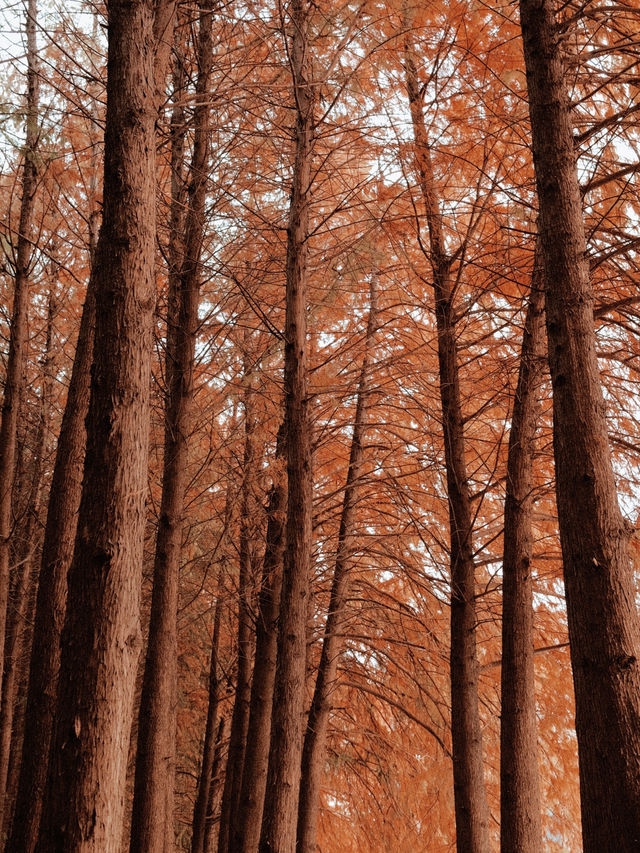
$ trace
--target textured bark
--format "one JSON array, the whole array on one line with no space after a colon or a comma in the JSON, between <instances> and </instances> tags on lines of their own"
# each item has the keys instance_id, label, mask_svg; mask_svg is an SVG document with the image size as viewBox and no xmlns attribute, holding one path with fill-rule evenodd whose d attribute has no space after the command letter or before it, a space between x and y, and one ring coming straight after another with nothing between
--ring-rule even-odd
<instances>
[{"instance_id":1,"label":"textured bark","mask_svg":"<svg viewBox=\"0 0 640 853\"><path fill-rule=\"evenodd\" d=\"M341 514L334 574L317 678L308 719L303 751L297 835L297 853L315 853L320 792L329 719L333 706L333 697L337 683L337 668L343 644L343 633L351 576L351 558L354 548L354 513L358 496L364 452L363 444L366 425L367 404L370 391L370 364L377 322L377 277L373 275L370 286L370 308L366 334L365 351L358 386L355 418L351 444L349 464Z\"/></svg>"},{"instance_id":2,"label":"textured bark","mask_svg":"<svg viewBox=\"0 0 640 853\"><path fill-rule=\"evenodd\" d=\"M559 33L551 0L521 0L520 6L539 207L539 227L545 274L548 348L553 394L556 489L576 705L576 728L579 758L584 853L629 853L640 849L640 625L635 600L636 589L628 552L628 531L619 509L608 441L605 408L596 353L592 289L589 274L581 199Z\"/></svg>"},{"instance_id":3,"label":"textured bark","mask_svg":"<svg viewBox=\"0 0 640 853\"><path fill-rule=\"evenodd\" d=\"M501 781L501 853L542 853L542 836L537 741L533 628L533 590L531 570L533 539L532 520L533 498L533 468L536 422L539 411L539 390L542 377L545 339L544 324L544 294L539 252L536 254L521 351L519 373L512 415L507 464L504 522L502 638L500 767Z\"/></svg>"},{"instance_id":4,"label":"textured bark","mask_svg":"<svg viewBox=\"0 0 640 853\"><path fill-rule=\"evenodd\" d=\"M223 779L227 754L225 748L227 740L230 721L229 716L222 716L219 723L216 741L207 809L204 840L204 853L216 853L217 849L218 825L220 816L219 809L222 793Z\"/></svg>"},{"instance_id":5,"label":"textured bark","mask_svg":"<svg viewBox=\"0 0 640 853\"><path fill-rule=\"evenodd\" d=\"M240 524L238 596L238 631L237 636L238 658L235 696L232 715L227 765L222 800L218 844L218 853L236 853L234 845L234 829L238 820L242 820L239 810L239 803L243 768L249 722L253 644L254 637L251 610L251 601L254 583L252 575L251 520L252 510L252 483L255 471L255 456L254 437L255 425L252 396L252 377L245 358L244 383L245 433ZM248 334L244 342L248 345Z\"/></svg>"},{"instance_id":6,"label":"textured bark","mask_svg":"<svg viewBox=\"0 0 640 853\"><path fill-rule=\"evenodd\" d=\"M191 853L204 853L205 834L207 813L212 782L217 742L221 734L222 719L218 720L219 697L218 654L222 611L221 600L221 577L218 577L218 596L216 600L210 662L208 704L202 760L193 815Z\"/></svg>"},{"instance_id":7,"label":"textured bark","mask_svg":"<svg viewBox=\"0 0 640 853\"><path fill-rule=\"evenodd\" d=\"M285 347L284 383L288 492L285 551L268 775L260 843L260 853L294 853L303 741L303 720L306 665L306 637L311 539L312 487L311 430L308 416L306 314L310 187L314 126L314 103L308 34L310 5L307 0L293 0L291 7L291 42L290 57L296 113L294 170L287 234Z\"/></svg>"},{"instance_id":8,"label":"textured bark","mask_svg":"<svg viewBox=\"0 0 640 853\"><path fill-rule=\"evenodd\" d=\"M28 0L26 16L27 69L26 130L23 171L21 185L22 195L15 258L14 298L11 319L9 347L4 390L4 397L0 422L0 678L4 670L4 647L10 579L10 565L12 513L12 492L16 462L17 426L21 398L25 384L28 306L28 291L32 246L33 216L37 183L37 163L39 80L37 62L36 23L36 0Z\"/></svg>"},{"instance_id":9,"label":"textured bark","mask_svg":"<svg viewBox=\"0 0 640 853\"><path fill-rule=\"evenodd\" d=\"M200 287L200 258L204 226L204 212L207 178L209 101L208 92L213 53L212 36L212 4L207 0L201 7L198 51L199 69L194 116L194 145L189 184L182 261L179 277L170 276L170 285L175 284L178 292L170 292L165 374L168 387L165 421L163 484L156 545L150 627L139 715L138 738L130 846L131 853L170 853L174 848L173 812L177 693L177 632L178 582L182 543L184 506L188 467L188 443L191 430L194 364ZM180 204L179 158L173 151L174 208ZM182 146L179 132L174 138ZM172 211L172 220L181 218Z\"/></svg>"},{"instance_id":10,"label":"textured bark","mask_svg":"<svg viewBox=\"0 0 640 853\"><path fill-rule=\"evenodd\" d=\"M411 46L408 42L405 49L405 75L415 141L415 157L428 226L437 330L440 393L442 412L450 527L451 594L451 644L450 661L454 795L458 853L489 853L489 814L484 785L478 691L479 672L476 647L475 568L473 554L473 522L465 460L464 423L460 395L459 368L451 259L446 252L440 204L432 166L429 142L424 120L422 97Z\"/></svg>"},{"instance_id":11,"label":"textured bark","mask_svg":"<svg viewBox=\"0 0 640 853\"><path fill-rule=\"evenodd\" d=\"M234 853L255 853L259 844L268 768L270 735L275 678L278 630L277 625L280 604L284 548L286 500L285 472L281 463L285 452L283 428L278 432L274 478L267 509L267 521L266 542L257 612L255 661L252 679L247 743L244 760L239 810L233 839Z\"/></svg>"},{"instance_id":12,"label":"textured bark","mask_svg":"<svg viewBox=\"0 0 640 853\"><path fill-rule=\"evenodd\" d=\"M20 541L14 551L16 559L15 578L7 620L1 705L0 710L0 828L5 826L7 814L6 808L14 798L16 791L8 788L9 763L13 739L14 714L18 691L21 665L27 637L30 594L32 589L33 563L34 552L38 543L38 514L43 490L43 463L49 436L48 421L54 382L53 365L51 350L54 316L56 309L57 266L54 260L51 271L52 279L49 292L46 341L42 360L43 368L40 413L35 443L30 487L26 507L26 518Z\"/></svg>"},{"instance_id":13,"label":"textured bark","mask_svg":"<svg viewBox=\"0 0 640 853\"><path fill-rule=\"evenodd\" d=\"M95 281L92 274L85 299L71 378L59 436L48 506L38 585L25 716L25 729L15 814L5 853L32 853L37 841L53 725L57 681L60 658L60 638L64 620L67 592L67 574L73 554L78 509L80 501L86 437L85 420L89 404L89 390L95 316Z\"/></svg>"},{"instance_id":14,"label":"textured bark","mask_svg":"<svg viewBox=\"0 0 640 853\"><path fill-rule=\"evenodd\" d=\"M96 297L95 352L91 378L91 396L87 423L87 448L74 554L68 577L69 599L63 634L54 734L37 849L42 853L50 851L113 853L120 849L124 804L124 787L137 663L141 646L139 612L148 456L150 369L154 304L155 166L154 5L148 0L130 3L113 0L108 8L108 50L103 222L95 257Z\"/></svg>"}]
</instances>

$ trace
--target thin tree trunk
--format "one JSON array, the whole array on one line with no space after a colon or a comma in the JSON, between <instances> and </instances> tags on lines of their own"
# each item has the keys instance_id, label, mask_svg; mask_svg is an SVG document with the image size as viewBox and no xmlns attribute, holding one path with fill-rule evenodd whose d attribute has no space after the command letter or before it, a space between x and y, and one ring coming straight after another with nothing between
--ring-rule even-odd
<instances>
[{"instance_id":1,"label":"thin tree trunk","mask_svg":"<svg viewBox=\"0 0 640 853\"><path fill-rule=\"evenodd\" d=\"M37 164L39 81L37 62L36 23L36 0L28 0L26 17L27 67L26 133L21 187L22 193L15 259L14 297L10 330L9 350L4 390L4 398L0 423L0 678L4 670L4 647L10 579L10 566L12 514L12 490L15 471L18 415L25 382L28 308L28 292L32 246L33 216L37 183Z\"/></svg>"},{"instance_id":2,"label":"thin tree trunk","mask_svg":"<svg viewBox=\"0 0 640 853\"><path fill-rule=\"evenodd\" d=\"M89 391L95 317L95 282L92 274L87 290L81 321L74 362L58 443L49 499L38 585L25 718L25 730L14 820L5 853L33 853L37 841L54 717L56 689L60 659L60 638L64 620L67 592L67 574L73 554L77 517L82 487L82 476L86 439L85 420L89 404Z\"/></svg>"},{"instance_id":3,"label":"thin tree trunk","mask_svg":"<svg viewBox=\"0 0 640 853\"><path fill-rule=\"evenodd\" d=\"M253 379L245 357L244 390L245 430L240 528L238 600L238 657L236 689L232 716L227 766L222 799L218 845L218 853L236 853L233 841L233 831L237 820L244 818L239 813L239 802L249 721L253 643L253 630L250 601L253 589L252 566L252 552L250 534L252 507L252 483L255 465L254 431L255 427L252 398L253 392L252 385ZM248 345L248 334L244 342Z\"/></svg>"},{"instance_id":4,"label":"thin tree trunk","mask_svg":"<svg viewBox=\"0 0 640 853\"><path fill-rule=\"evenodd\" d=\"M137 664L140 651L140 597L148 456L150 370L154 305L155 183L155 5L148 0L131 3L111 0L108 10L108 51L103 222L95 257L96 295L95 353L87 427L87 447L75 550L69 574L69 601L63 635L54 733L38 845L40 853L63 850L67 853L116 853L120 848L124 807L124 787Z\"/></svg>"},{"instance_id":5,"label":"thin tree trunk","mask_svg":"<svg viewBox=\"0 0 640 853\"><path fill-rule=\"evenodd\" d=\"M370 285L370 307L365 344L365 351L358 385L356 409L346 484L341 514L334 574L319 666L312 702L308 719L303 751L297 836L297 853L315 853L320 792L329 718L332 710L337 681L337 668L343 645L343 631L351 578L351 558L354 547L354 512L358 497L364 452L363 444L366 425L367 406L370 389L370 364L377 322L377 276L373 274Z\"/></svg>"},{"instance_id":6,"label":"thin tree trunk","mask_svg":"<svg viewBox=\"0 0 640 853\"><path fill-rule=\"evenodd\" d=\"M198 320L201 245L203 240L208 150L209 83L213 54L212 31L212 3L207 0L201 5L198 52L199 69L194 118L194 146L188 193L189 197L185 224L184 251L176 293L170 293L166 359L166 379L169 390L165 420L163 485L156 547L150 628L139 715L138 739L130 847L131 853L170 853L174 848L173 807L177 693L177 631L178 581L182 543L184 504L188 466L188 443L191 431L194 363Z\"/></svg>"},{"instance_id":7,"label":"thin tree trunk","mask_svg":"<svg viewBox=\"0 0 640 853\"><path fill-rule=\"evenodd\" d=\"M429 144L424 119L421 93L411 46L407 40L405 51L405 75L415 141L415 154L429 233L438 344L439 378L442 411L450 527L451 592L451 644L450 661L454 795L458 853L489 853L489 814L484 784L478 692L479 671L476 648L475 569L473 554L473 521L466 468L463 418L460 395L454 292L450 258L446 252L439 198L434 178Z\"/></svg>"},{"instance_id":8,"label":"thin tree trunk","mask_svg":"<svg viewBox=\"0 0 640 853\"><path fill-rule=\"evenodd\" d=\"M629 532L619 509L608 441L605 408L596 353L592 287L589 274L582 206L559 33L551 0L521 0L520 7L539 205L540 233L545 274L548 347L553 394L556 491L565 583L571 655L575 692L584 852L593 853L630 853L640 848L640 624L636 605L636 588L628 552Z\"/></svg>"},{"instance_id":9,"label":"thin tree trunk","mask_svg":"<svg viewBox=\"0 0 640 853\"><path fill-rule=\"evenodd\" d=\"M42 361L43 367L41 401L41 408L35 445L31 486L26 508L26 523L22 540L15 552L17 558L15 586L7 619L2 694L0 709L0 828L5 826L7 814L6 808L14 798L16 792L9 789L7 785L17 696L19 684L20 668L23 656L31 585L33 556L37 543L37 523L43 485L43 463L47 445L49 412L54 381L51 349L53 330L53 322L56 306L57 269L54 260L53 279L50 284L45 349Z\"/></svg>"},{"instance_id":10,"label":"thin tree trunk","mask_svg":"<svg viewBox=\"0 0 640 853\"><path fill-rule=\"evenodd\" d=\"M267 786L259 850L263 853L294 853L304 730L303 721L306 668L306 633L312 529L312 478L311 429L308 416L306 315L309 214L315 102L308 35L310 11L308 0L293 0L291 8L291 48L290 59L296 108L295 151L292 189L287 236L285 348L284 382L288 493L285 554L278 638L276 680L275 684Z\"/></svg>"},{"instance_id":11,"label":"thin tree trunk","mask_svg":"<svg viewBox=\"0 0 640 853\"><path fill-rule=\"evenodd\" d=\"M218 719L219 699L218 656L222 608L221 603L222 585L222 579L219 574L218 581L218 590L214 618L210 663L208 704L202 760L193 815L191 853L204 853L205 830L210 791L212 782L217 740L221 732L220 727L223 721Z\"/></svg>"},{"instance_id":12,"label":"thin tree trunk","mask_svg":"<svg viewBox=\"0 0 640 853\"><path fill-rule=\"evenodd\" d=\"M533 539L532 520L533 498L533 465L536 425L539 409L539 391L542 375L545 339L544 324L544 285L539 254L536 250L532 280L521 351L519 374L512 415L507 464L504 522L500 764L501 786L501 853L542 853L542 833L538 763L533 630L533 590L531 570Z\"/></svg>"},{"instance_id":13,"label":"thin tree trunk","mask_svg":"<svg viewBox=\"0 0 640 853\"><path fill-rule=\"evenodd\" d=\"M86 441L85 421L88 410L95 318L95 288L94 263L100 224L100 209L97 202L101 148L94 139L90 181L89 240L90 276L85 297L71 376L58 441L50 489L36 598L25 713L24 728L15 810L5 853L33 853L38 836L51 741L60 656L60 641L66 606L68 570L72 559L81 493ZM92 106L94 131L98 128L97 110ZM97 15L94 15L93 37L97 37Z\"/></svg>"},{"instance_id":14,"label":"thin tree trunk","mask_svg":"<svg viewBox=\"0 0 640 853\"><path fill-rule=\"evenodd\" d=\"M266 542L257 612L255 661L252 679L247 743L244 761L239 811L240 820L236 822L236 833L234 837L234 853L255 853L259 844L268 768L271 721L275 678L278 630L277 625L281 595L287 494L283 461L285 450L285 439L282 426L278 433L273 480L267 510Z\"/></svg>"},{"instance_id":15,"label":"thin tree trunk","mask_svg":"<svg viewBox=\"0 0 640 853\"><path fill-rule=\"evenodd\" d=\"M216 853L218 834L217 830L220 817L219 810L221 803L225 762L227 753L225 749L230 723L230 717L222 715L220 720L217 733L207 809L204 839L204 853Z\"/></svg>"}]
</instances>

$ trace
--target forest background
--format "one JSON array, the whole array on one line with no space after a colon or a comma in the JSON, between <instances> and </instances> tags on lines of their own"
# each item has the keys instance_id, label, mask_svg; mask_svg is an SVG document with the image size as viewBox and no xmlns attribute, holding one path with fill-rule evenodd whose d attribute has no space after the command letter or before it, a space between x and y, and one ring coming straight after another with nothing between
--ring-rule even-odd
<instances>
[{"instance_id":1,"label":"forest background","mask_svg":"<svg viewBox=\"0 0 640 853\"><path fill-rule=\"evenodd\" d=\"M175 790L162 827L177 849L194 849L206 732L210 753L202 849L233 849L243 793L256 644L277 636L277 616L265 606L264 589L274 596L269 525L282 517L283 438L286 314L285 283L291 279L292 208L300 185L309 225L303 237L306 292L306 450L313 474L308 515L299 524L310 567L304 617L304 682L300 696L304 722L313 717L317 672L326 673L326 743L321 746L317 843L321 851L449 851L456 839L452 761L451 570L466 560L471 576L479 717L491 847L500 837L500 765L505 499L514 403L522 374L524 323L543 329L537 233L538 210L519 15L516 3L320 2L295 6L207 1L179 5L157 98L152 342L149 346L150 440L146 497L141 614L146 649L165 508L169 460L176 457L185 498L171 539L180 572L162 588L175 597L176 634L162 654L175 658L177 739L171 762ZM0 99L0 214L2 251L0 328L6 390L11 384L19 272L24 272L21 371L14 385L14 461L3 469L0 523L7 590L0 738L0 781L5 835L14 831L32 645L47 515L62 492L51 487L64 417L84 416L81 404L65 411L101 219L107 40L102 6L35 4L4 8ZM600 372L617 487L635 565L639 556L638 293L640 13L635 3L567 3L556 12L582 197ZM554 484L551 387L542 337L524 359L532 367L535 431L527 440L533 466L525 493L531 521L529 607L533 620L524 637L534 651L537 746L529 760L539 771L544 851L580 851L582 844L573 690ZM134 788L145 785L140 756L141 729L157 712L139 714L146 657L143 649L137 668L124 820L136 835ZM454 484L465 496L468 556L456 557ZM191 334L195 360L179 375L181 328ZM310 125L306 179L300 179L300 122ZM185 420L171 422L176 412L175 382L189 387ZM31 21L33 54L23 47L25 21ZM458 411L447 410L447 389L456 387ZM448 334L454 359L447 367L442 340ZM103 336L119 337L116 313ZM457 459L446 450L460 437Z\"/></svg>"}]
</instances>

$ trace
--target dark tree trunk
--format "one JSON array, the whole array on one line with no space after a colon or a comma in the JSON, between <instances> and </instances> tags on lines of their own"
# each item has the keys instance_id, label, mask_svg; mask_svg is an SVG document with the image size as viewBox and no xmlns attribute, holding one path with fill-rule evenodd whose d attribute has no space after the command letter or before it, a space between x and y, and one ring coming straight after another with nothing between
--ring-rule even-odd
<instances>
[{"instance_id":1,"label":"dark tree trunk","mask_svg":"<svg viewBox=\"0 0 640 853\"><path fill-rule=\"evenodd\" d=\"M26 520L21 540L14 553L16 557L15 582L7 620L2 695L0 711L0 827L4 827L7 821L7 814L16 792L7 786L11 751L15 744L13 737L14 721L22 661L27 637L30 594L33 588L33 557L38 544L38 517L43 487L43 468L49 434L48 423L54 381L52 351L53 322L56 304L57 268L54 261L49 293L46 342L42 360L43 368L40 414L35 444L31 482L26 508Z\"/></svg>"},{"instance_id":2,"label":"dark tree trunk","mask_svg":"<svg viewBox=\"0 0 640 853\"><path fill-rule=\"evenodd\" d=\"M584 853L630 853L640 848L640 624L636 605L636 589L628 551L629 534L619 508L608 440L605 409L596 354L592 288L589 275L581 198L559 33L551 0L521 0L520 7L539 205L540 233L545 274L548 348L553 394L556 491L564 573L575 696Z\"/></svg>"},{"instance_id":3,"label":"dark tree trunk","mask_svg":"<svg viewBox=\"0 0 640 853\"><path fill-rule=\"evenodd\" d=\"M296 113L294 170L287 234L285 347L284 383L288 494L285 550L268 775L259 853L294 853L295 845L303 737L303 721L306 668L306 635L312 526L312 480L311 429L308 416L306 315L310 188L314 127L315 92L312 83L309 35L309 0L293 0L291 7L291 48L290 57Z\"/></svg>"},{"instance_id":4,"label":"dark tree trunk","mask_svg":"<svg viewBox=\"0 0 640 853\"><path fill-rule=\"evenodd\" d=\"M4 398L0 423L0 678L4 670L4 643L10 582L10 568L12 513L12 491L15 473L18 415L25 384L28 306L28 290L32 249L33 216L37 183L37 166L39 79L37 62L36 25L36 0L28 0L26 18L27 68L26 132L22 181L21 185L22 195L15 258L14 298L11 318L9 348L4 390Z\"/></svg>"},{"instance_id":5,"label":"dark tree trunk","mask_svg":"<svg viewBox=\"0 0 640 853\"><path fill-rule=\"evenodd\" d=\"M209 789L209 797L207 807L204 841L204 853L216 853L217 849L218 826L220 817L219 810L222 793L224 772L227 754L226 750L230 720L228 716L222 716L220 720L216 739L211 781Z\"/></svg>"},{"instance_id":6,"label":"dark tree trunk","mask_svg":"<svg viewBox=\"0 0 640 853\"><path fill-rule=\"evenodd\" d=\"M255 470L255 452L254 441L255 421L253 412L252 387L253 378L245 360L244 383L245 434L240 525L238 598L238 659L235 698L233 708L227 764L222 800L218 844L218 853L236 853L234 846L234 828L239 820L243 819L239 812L239 802L249 721L253 646L253 629L251 613L251 601L254 583L252 575L251 518L253 511L252 486ZM248 345L248 334L244 342Z\"/></svg>"},{"instance_id":7,"label":"dark tree trunk","mask_svg":"<svg viewBox=\"0 0 640 853\"><path fill-rule=\"evenodd\" d=\"M85 421L89 405L89 392L95 321L95 279L93 270L99 219L95 198L97 191L98 154L96 149L91 177L92 207L89 213L91 274L85 297L73 366L58 442L49 496L37 591L24 726L24 735L14 818L5 853L33 853L38 835L52 733L60 654L60 638L64 621L67 592L67 573L72 560L81 490L86 438Z\"/></svg>"},{"instance_id":8,"label":"dark tree trunk","mask_svg":"<svg viewBox=\"0 0 640 853\"><path fill-rule=\"evenodd\" d=\"M538 763L533 630L533 591L531 570L532 548L533 470L536 424L539 408L539 393L544 361L544 294L539 252L536 251L532 280L521 351L519 373L512 415L507 464L504 518L503 593L500 768L501 780L501 853L542 853L542 834Z\"/></svg>"},{"instance_id":9,"label":"dark tree trunk","mask_svg":"<svg viewBox=\"0 0 640 853\"><path fill-rule=\"evenodd\" d=\"M217 742L220 736L222 719L218 720L219 700L218 655L222 609L221 603L222 587L222 579L219 575L218 582L218 590L215 608L210 663L208 703L202 762L197 788L192 827L191 853L204 853L205 834L207 813L213 776L213 771Z\"/></svg>"},{"instance_id":10,"label":"dark tree trunk","mask_svg":"<svg viewBox=\"0 0 640 853\"><path fill-rule=\"evenodd\" d=\"M182 542L184 503L187 478L195 348L198 325L200 258L204 227L204 211L207 179L209 98L208 91L213 54L212 35L212 3L207 0L201 6L198 51L199 69L194 116L194 147L190 175L180 277L170 276L170 283L177 285L177 292L170 292L165 372L168 389L166 406L163 485L156 546L150 627L139 715L138 738L130 847L131 853L170 853L174 848L173 812L177 692L177 632L178 582ZM179 205L181 194L177 158L174 150L174 198ZM171 128L177 131L176 140L181 144L179 129ZM172 219L181 219L172 212Z\"/></svg>"},{"instance_id":11,"label":"dark tree trunk","mask_svg":"<svg viewBox=\"0 0 640 853\"><path fill-rule=\"evenodd\" d=\"M148 0L126 3L114 0L108 8L108 50L103 223L95 256L96 300L95 348L87 429L87 449L74 555L68 577L69 601L63 635L54 733L38 845L40 853L52 851L114 853L120 849L124 806L124 787L137 664L141 645L139 611L147 481L150 371L154 304L155 184L155 5Z\"/></svg>"},{"instance_id":12,"label":"dark tree trunk","mask_svg":"<svg viewBox=\"0 0 640 853\"><path fill-rule=\"evenodd\" d=\"M373 274L370 286L370 308L366 335L365 350L359 381L355 417L345 491L343 500L333 581L318 673L308 720L303 750L297 835L297 853L315 853L320 790L326 746L328 723L337 684L337 669L343 643L343 633L351 576L351 558L354 547L354 512L358 497L364 452L363 444L366 425L367 406L370 389L370 364L377 322L377 276Z\"/></svg>"},{"instance_id":13,"label":"dark tree trunk","mask_svg":"<svg viewBox=\"0 0 640 853\"><path fill-rule=\"evenodd\" d=\"M456 337L456 317L451 259L446 252L440 204L432 166L430 148L423 115L422 96L411 46L407 43L405 54L406 82L415 140L415 155L429 232L430 256L433 278L438 346L439 376L450 523L451 597L451 645L450 660L454 794L458 853L489 853L489 814L484 785L478 691L479 671L476 648L475 568L473 554L473 523L465 458L464 423L460 396L459 365Z\"/></svg>"},{"instance_id":14,"label":"dark tree trunk","mask_svg":"<svg viewBox=\"0 0 640 853\"><path fill-rule=\"evenodd\" d=\"M273 480L267 511L266 543L257 613L255 662L252 679L247 743L244 761L239 811L240 819L236 824L234 853L255 853L259 843L267 777L273 696L275 680L278 630L277 623L280 603L284 549L285 519L287 497L283 458L285 453L284 436L282 426L278 434Z\"/></svg>"}]
</instances>

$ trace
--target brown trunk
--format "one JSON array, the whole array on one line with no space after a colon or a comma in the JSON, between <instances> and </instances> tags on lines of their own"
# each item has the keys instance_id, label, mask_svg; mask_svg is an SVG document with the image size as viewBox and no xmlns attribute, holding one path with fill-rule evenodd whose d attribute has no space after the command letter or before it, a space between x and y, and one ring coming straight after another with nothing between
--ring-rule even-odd
<instances>
[{"instance_id":1,"label":"brown trunk","mask_svg":"<svg viewBox=\"0 0 640 853\"><path fill-rule=\"evenodd\" d=\"M266 542L257 614L255 662L252 679L247 743L244 760L239 811L242 820L237 821L233 844L234 853L255 853L259 843L267 777L273 696L275 680L277 644L277 623L280 603L284 549L286 490L282 461L285 453L284 436L282 426L278 433L274 477L268 504Z\"/></svg>"},{"instance_id":2,"label":"brown trunk","mask_svg":"<svg viewBox=\"0 0 640 853\"><path fill-rule=\"evenodd\" d=\"M584 853L629 853L640 849L640 625L636 606L636 589L628 552L629 533L619 509L608 440L605 410L596 353L592 290L588 267L582 207L559 34L551 0L522 0L520 5L540 217L540 234L545 274L548 347L553 393L556 492L566 592L570 644L575 692Z\"/></svg>"},{"instance_id":3,"label":"brown trunk","mask_svg":"<svg viewBox=\"0 0 640 853\"><path fill-rule=\"evenodd\" d=\"M218 844L218 853L236 853L233 843L233 833L237 820L243 818L239 813L239 804L242 771L246 746L249 720L253 642L253 630L251 612L251 601L253 584L252 573L252 551L250 537L251 516L253 511L251 495L255 461L254 435L255 427L252 400L252 376L245 361L244 383L245 435L242 488L242 501L240 525L238 598L238 656L236 688L231 724L228 756L222 800ZM248 334L244 340L248 344Z\"/></svg>"},{"instance_id":4,"label":"brown trunk","mask_svg":"<svg viewBox=\"0 0 640 853\"><path fill-rule=\"evenodd\" d=\"M354 511L358 496L364 452L363 442L366 425L367 404L370 391L369 369L377 322L377 277L373 275L370 287L370 309L366 334L365 351L359 381L353 435L340 523L334 574L318 672L308 720L303 750L297 835L297 853L315 853L320 789L326 745L328 723L337 684L337 668L343 643L343 630L350 587L351 559L354 547Z\"/></svg>"},{"instance_id":5,"label":"brown trunk","mask_svg":"<svg viewBox=\"0 0 640 853\"><path fill-rule=\"evenodd\" d=\"M90 179L89 248L91 272L82 313L74 360L57 446L56 456L50 489L37 590L22 747L15 813L5 853L33 853L38 835L51 741L60 654L60 638L64 620L67 591L67 574L73 554L78 510L81 496L86 436L85 421L89 405L89 393L95 322L95 292L94 261L100 223L100 213L97 201L99 175L100 147L95 139ZM94 130L98 130L97 111L93 107ZM97 36L97 15L94 15L93 36Z\"/></svg>"},{"instance_id":6,"label":"brown trunk","mask_svg":"<svg viewBox=\"0 0 640 853\"><path fill-rule=\"evenodd\" d=\"M222 609L221 603L222 585L222 579L219 575L218 582L218 590L214 618L210 663L208 704L202 763L198 782L196 799L193 818L192 831L191 853L204 853L205 829L217 742L221 732L222 719L218 720L219 692L218 663L217 663L219 644ZM218 728L218 737L215 735Z\"/></svg>"},{"instance_id":7,"label":"brown trunk","mask_svg":"<svg viewBox=\"0 0 640 853\"><path fill-rule=\"evenodd\" d=\"M14 820L5 853L32 853L35 848L39 827L54 717L56 689L60 659L60 640L65 612L67 589L67 574L73 554L77 516L82 486L82 474L86 439L85 420L89 404L89 390L95 316L95 284L92 277L88 287L82 315L73 368L58 443L49 499L38 586L25 717L25 730Z\"/></svg>"},{"instance_id":8,"label":"brown trunk","mask_svg":"<svg viewBox=\"0 0 640 853\"><path fill-rule=\"evenodd\" d=\"M150 370L154 303L155 173L154 5L148 0L128 3L112 0L108 10L108 51L103 222L95 257L96 296L95 357L92 370L86 457L74 555L68 577L69 601L63 634L54 734L38 846L40 853L51 851L114 853L120 848L124 803L124 786L140 638L139 610L147 480Z\"/></svg>"},{"instance_id":9,"label":"brown trunk","mask_svg":"<svg viewBox=\"0 0 640 853\"><path fill-rule=\"evenodd\" d=\"M216 853L217 849L218 825L220 816L219 809L222 792L226 753L225 747L228 736L230 717L222 716L219 723L216 741L207 809L204 840L204 853Z\"/></svg>"},{"instance_id":10,"label":"brown trunk","mask_svg":"<svg viewBox=\"0 0 640 853\"><path fill-rule=\"evenodd\" d=\"M15 551L17 561L15 583L7 619L2 696L0 710L0 827L5 826L7 814L5 808L17 793L7 787L15 710L22 661L28 627L29 594L32 589L33 559L38 540L38 517L43 485L43 462L47 447L49 412L54 381L51 347L56 300L57 268L54 260L48 303L47 331L43 364L41 408L34 453L32 478L26 509L26 521L19 546Z\"/></svg>"},{"instance_id":11,"label":"brown trunk","mask_svg":"<svg viewBox=\"0 0 640 853\"><path fill-rule=\"evenodd\" d=\"M310 187L314 126L314 95L308 38L310 9L309 0L293 0L291 8L291 48L290 57L296 113L295 155L287 237L285 346L284 382L288 493L285 554L281 600L268 776L260 843L260 853L294 853L303 741L303 722L306 667L306 633L312 529L311 522L312 505L311 430L308 416L306 314Z\"/></svg>"},{"instance_id":12,"label":"brown trunk","mask_svg":"<svg viewBox=\"0 0 640 853\"><path fill-rule=\"evenodd\" d=\"M533 498L533 465L536 425L539 408L539 389L542 376L544 352L544 293L539 254L536 250L532 280L521 351L519 374L512 415L507 464L504 518L503 593L500 768L501 778L501 853L542 853L542 835L537 745L533 627L533 592L531 570L533 539L532 520Z\"/></svg>"},{"instance_id":13,"label":"brown trunk","mask_svg":"<svg viewBox=\"0 0 640 853\"><path fill-rule=\"evenodd\" d=\"M26 132L23 171L21 186L22 193L15 259L14 299L11 320L9 350L4 390L4 398L0 423L0 678L4 670L4 647L10 578L10 541L12 521L12 490L14 479L16 458L17 424L21 398L25 384L25 371L27 336L28 288L32 250L32 223L37 183L37 166L36 151L39 133L38 120L39 82L37 63L36 24L36 0L28 0L26 19L27 53L27 81Z\"/></svg>"},{"instance_id":14,"label":"brown trunk","mask_svg":"<svg viewBox=\"0 0 640 853\"><path fill-rule=\"evenodd\" d=\"M198 55L199 67L194 118L194 145L183 246L184 251L176 293L170 293L165 371L169 394L166 407L163 483L156 547L150 627L139 715L138 738L130 846L131 853L170 853L174 848L173 810L177 692L177 631L178 581L182 542L184 503L188 466L188 444L191 428L191 405L193 394L193 375L198 318L201 245L203 238L208 152L209 81L213 55L211 2L201 4ZM175 194L181 195L178 175Z\"/></svg>"},{"instance_id":15,"label":"brown trunk","mask_svg":"<svg viewBox=\"0 0 640 853\"><path fill-rule=\"evenodd\" d=\"M429 233L437 331L440 393L441 398L450 526L451 593L451 644L450 661L454 795L458 853L489 853L489 814L484 785L478 691L479 672L476 648L475 568L473 554L473 521L466 468L463 418L460 395L454 292L450 258L446 252L439 198L434 178L429 144L424 119L421 92L411 46L407 43L405 50L405 74L415 140L415 154Z\"/></svg>"}]
</instances>

